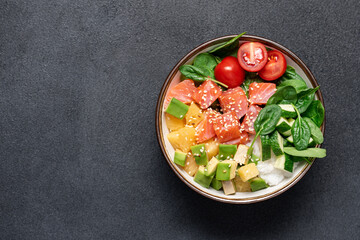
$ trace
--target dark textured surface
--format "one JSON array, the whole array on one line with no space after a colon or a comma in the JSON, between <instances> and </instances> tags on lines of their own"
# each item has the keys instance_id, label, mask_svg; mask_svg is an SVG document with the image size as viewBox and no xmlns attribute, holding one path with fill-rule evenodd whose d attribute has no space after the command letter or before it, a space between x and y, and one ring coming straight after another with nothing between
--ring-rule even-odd
<instances>
[{"instance_id":1,"label":"dark textured surface","mask_svg":"<svg viewBox=\"0 0 360 240\"><path fill-rule=\"evenodd\" d=\"M2 0L0 7L0 160L0 239L226 239L358 239L360 233L359 174L360 170L359 151L359 56L359 1L300 1L271 3L267 1L225 1L217 2L165 1L6 1ZM184 185L169 168L156 141L154 118L156 100L163 82L175 63L190 50L204 41L220 36L245 32L266 37L279 42L293 51L310 67L321 86L326 104L327 118L325 144L329 156L317 161L305 177L289 191L273 199L258 204L239 206L223 204L202 197Z\"/></svg>"}]
</instances>

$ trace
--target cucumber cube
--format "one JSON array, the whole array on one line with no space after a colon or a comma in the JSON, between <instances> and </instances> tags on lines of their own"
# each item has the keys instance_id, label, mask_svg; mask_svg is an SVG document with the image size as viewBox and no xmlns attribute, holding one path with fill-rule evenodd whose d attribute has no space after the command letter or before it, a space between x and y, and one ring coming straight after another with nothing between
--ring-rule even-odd
<instances>
[{"instance_id":1,"label":"cucumber cube","mask_svg":"<svg viewBox=\"0 0 360 240\"><path fill-rule=\"evenodd\" d=\"M274 131L270 136L270 141L271 147L275 155L278 156L283 155L283 138L278 131Z\"/></svg>"},{"instance_id":2,"label":"cucumber cube","mask_svg":"<svg viewBox=\"0 0 360 240\"><path fill-rule=\"evenodd\" d=\"M274 165L275 168L288 171L289 172L293 172L293 165L294 165L290 155L286 154L284 154L276 157L276 161Z\"/></svg>"},{"instance_id":3,"label":"cucumber cube","mask_svg":"<svg viewBox=\"0 0 360 240\"><path fill-rule=\"evenodd\" d=\"M193 180L202 186L206 188L209 188L210 185L214 176L215 175L210 176L206 176L205 173L205 168L204 166L200 166Z\"/></svg>"},{"instance_id":4,"label":"cucumber cube","mask_svg":"<svg viewBox=\"0 0 360 240\"><path fill-rule=\"evenodd\" d=\"M279 106L282 110L281 116L285 118L293 118L297 116L297 114L294 108L291 104L279 104Z\"/></svg>"},{"instance_id":5,"label":"cucumber cube","mask_svg":"<svg viewBox=\"0 0 360 240\"><path fill-rule=\"evenodd\" d=\"M261 144L261 155L262 161L263 161L267 160L271 158L271 148L270 139L269 135L262 135L260 136Z\"/></svg>"},{"instance_id":6,"label":"cucumber cube","mask_svg":"<svg viewBox=\"0 0 360 240\"><path fill-rule=\"evenodd\" d=\"M172 115L177 118L182 119L184 118L186 113L188 112L189 108L189 106L180 101L175 98L172 98L166 110L166 113L168 113Z\"/></svg>"},{"instance_id":7,"label":"cucumber cube","mask_svg":"<svg viewBox=\"0 0 360 240\"><path fill-rule=\"evenodd\" d=\"M216 190L220 190L222 187L222 182L220 181L215 178L213 178L211 183L211 187L215 189Z\"/></svg>"},{"instance_id":8,"label":"cucumber cube","mask_svg":"<svg viewBox=\"0 0 360 240\"><path fill-rule=\"evenodd\" d=\"M252 192L267 188L268 186L265 181L265 180L259 177L255 177L257 178L254 178L250 180L249 179L250 185Z\"/></svg>"},{"instance_id":9,"label":"cucumber cube","mask_svg":"<svg viewBox=\"0 0 360 240\"><path fill-rule=\"evenodd\" d=\"M291 135L291 127L290 123L284 118L282 116L276 126L276 130L279 131L282 135L286 137Z\"/></svg>"},{"instance_id":10,"label":"cucumber cube","mask_svg":"<svg viewBox=\"0 0 360 240\"><path fill-rule=\"evenodd\" d=\"M175 151L174 159L174 163L178 164L179 165L184 167L185 165L186 157L186 153L184 153L178 150Z\"/></svg>"},{"instance_id":11,"label":"cucumber cube","mask_svg":"<svg viewBox=\"0 0 360 240\"><path fill-rule=\"evenodd\" d=\"M232 145L220 144L219 147L219 160L234 159L234 157L236 153L237 149L237 145Z\"/></svg>"},{"instance_id":12,"label":"cucumber cube","mask_svg":"<svg viewBox=\"0 0 360 240\"><path fill-rule=\"evenodd\" d=\"M193 155L197 164L200 165L207 165L208 161L207 154L205 148L205 144L200 144L198 145L192 146L191 149Z\"/></svg>"}]
</instances>

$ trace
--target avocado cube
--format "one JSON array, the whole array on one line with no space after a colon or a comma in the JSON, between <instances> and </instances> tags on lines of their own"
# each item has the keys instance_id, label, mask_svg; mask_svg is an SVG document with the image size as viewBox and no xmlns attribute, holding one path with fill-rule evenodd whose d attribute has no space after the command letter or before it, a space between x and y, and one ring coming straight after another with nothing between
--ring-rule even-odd
<instances>
[{"instance_id":1,"label":"avocado cube","mask_svg":"<svg viewBox=\"0 0 360 240\"><path fill-rule=\"evenodd\" d=\"M191 149L193 155L197 164L200 165L207 165L208 161L207 154L205 148L205 144L200 144L198 145L192 146Z\"/></svg>"},{"instance_id":2,"label":"avocado cube","mask_svg":"<svg viewBox=\"0 0 360 240\"><path fill-rule=\"evenodd\" d=\"M216 190L220 190L222 187L222 182L220 181L215 178L213 178L211 183L211 187L215 189Z\"/></svg>"},{"instance_id":3,"label":"avocado cube","mask_svg":"<svg viewBox=\"0 0 360 240\"><path fill-rule=\"evenodd\" d=\"M236 162L232 160L224 160L226 161L219 162L217 167L216 174L216 179L223 181L231 180L231 179L235 178L236 172L237 162Z\"/></svg>"},{"instance_id":4,"label":"avocado cube","mask_svg":"<svg viewBox=\"0 0 360 240\"><path fill-rule=\"evenodd\" d=\"M219 160L214 157L208 162L208 164L206 166L205 170L205 174L206 176L210 176L214 174L216 172L217 166L219 162Z\"/></svg>"},{"instance_id":5,"label":"avocado cube","mask_svg":"<svg viewBox=\"0 0 360 240\"><path fill-rule=\"evenodd\" d=\"M174 163L178 164L179 165L184 167L185 166L186 156L187 154L180 151L181 150L176 150L175 152L174 159Z\"/></svg>"},{"instance_id":6,"label":"avocado cube","mask_svg":"<svg viewBox=\"0 0 360 240\"><path fill-rule=\"evenodd\" d=\"M230 168L230 179L231 179L235 178L236 174L236 171L238 163L236 161L232 160L225 160L221 162L224 163L231 165Z\"/></svg>"},{"instance_id":7,"label":"avocado cube","mask_svg":"<svg viewBox=\"0 0 360 240\"><path fill-rule=\"evenodd\" d=\"M219 160L234 159L234 157L236 153L237 149L237 145L232 145L220 144L219 147Z\"/></svg>"},{"instance_id":8,"label":"avocado cube","mask_svg":"<svg viewBox=\"0 0 360 240\"><path fill-rule=\"evenodd\" d=\"M218 180L225 181L230 180L230 175L231 164L227 163L219 162L217 167L216 174L216 179Z\"/></svg>"},{"instance_id":9,"label":"avocado cube","mask_svg":"<svg viewBox=\"0 0 360 240\"><path fill-rule=\"evenodd\" d=\"M234 182L231 180L227 181L222 181L222 184L223 190L225 194L226 195L235 194L236 192L236 190Z\"/></svg>"},{"instance_id":10,"label":"avocado cube","mask_svg":"<svg viewBox=\"0 0 360 240\"><path fill-rule=\"evenodd\" d=\"M184 118L186 113L188 112L189 108L189 106L187 105L175 98L172 98L166 110L166 113L168 113L172 115L177 118L182 119Z\"/></svg>"},{"instance_id":11,"label":"avocado cube","mask_svg":"<svg viewBox=\"0 0 360 240\"><path fill-rule=\"evenodd\" d=\"M210 185L214 176L215 175L210 176L206 176L205 173L205 168L204 166L200 166L193 180L202 186L206 188L209 188Z\"/></svg>"},{"instance_id":12,"label":"avocado cube","mask_svg":"<svg viewBox=\"0 0 360 240\"><path fill-rule=\"evenodd\" d=\"M255 178L250 180L250 185L252 192L260 190L268 187L268 186L265 181L265 180L259 177L257 177Z\"/></svg>"}]
</instances>

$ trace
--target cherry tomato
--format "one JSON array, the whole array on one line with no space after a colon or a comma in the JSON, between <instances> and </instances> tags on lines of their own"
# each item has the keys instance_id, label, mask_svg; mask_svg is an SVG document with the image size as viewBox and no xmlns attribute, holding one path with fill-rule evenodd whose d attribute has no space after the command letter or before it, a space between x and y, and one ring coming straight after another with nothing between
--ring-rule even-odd
<instances>
[{"instance_id":1,"label":"cherry tomato","mask_svg":"<svg viewBox=\"0 0 360 240\"><path fill-rule=\"evenodd\" d=\"M234 88L241 85L244 81L245 77L245 73L244 69L241 68L238 61L236 57L230 56L228 56L223 59L215 68L214 72L216 80L217 80L225 84L230 88Z\"/></svg>"},{"instance_id":2,"label":"cherry tomato","mask_svg":"<svg viewBox=\"0 0 360 240\"><path fill-rule=\"evenodd\" d=\"M286 60L284 56L281 52L274 50L272 50L268 52L268 60L266 65L258 73L261 78L268 81L272 81L277 79L281 77L285 72L286 70L287 64Z\"/></svg>"},{"instance_id":3,"label":"cherry tomato","mask_svg":"<svg viewBox=\"0 0 360 240\"><path fill-rule=\"evenodd\" d=\"M238 54L237 53L239 63L242 68L247 71L252 72L257 72L261 70L265 65L267 62L268 55L266 49L264 45L258 42L247 42L243 44L239 47Z\"/></svg>"}]
</instances>

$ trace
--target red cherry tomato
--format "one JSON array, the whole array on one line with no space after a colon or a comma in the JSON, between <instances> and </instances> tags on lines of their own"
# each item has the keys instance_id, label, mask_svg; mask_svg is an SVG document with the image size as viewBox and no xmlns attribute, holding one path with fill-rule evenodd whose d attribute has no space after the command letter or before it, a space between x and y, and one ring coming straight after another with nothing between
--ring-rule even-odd
<instances>
[{"instance_id":1,"label":"red cherry tomato","mask_svg":"<svg viewBox=\"0 0 360 240\"><path fill-rule=\"evenodd\" d=\"M266 65L258 73L261 78L268 81L272 81L277 79L281 77L285 72L286 70L287 64L286 60L284 56L281 52L274 50L272 50L268 52L268 60Z\"/></svg>"},{"instance_id":2,"label":"red cherry tomato","mask_svg":"<svg viewBox=\"0 0 360 240\"><path fill-rule=\"evenodd\" d=\"M266 49L264 45L258 42L247 42L243 44L239 47L238 54L237 53L239 63L242 68L247 71L252 72L257 72L261 70L265 65L267 62L268 55Z\"/></svg>"},{"instance_id":3,"label":"red cherry tomato","mask_svg":"<svg viewBox=\"0 0 360 240\"><path fill-rule=\"evenodd\" d=\"M230 88L234 88L241 85L244 81L245 77L245 73L244 69L241 68L238 61L236 57L230 56L228 56L223 59L215 68L214 72L216 80L217 80L225 84Z\"/></svg>"}]
</instances>

